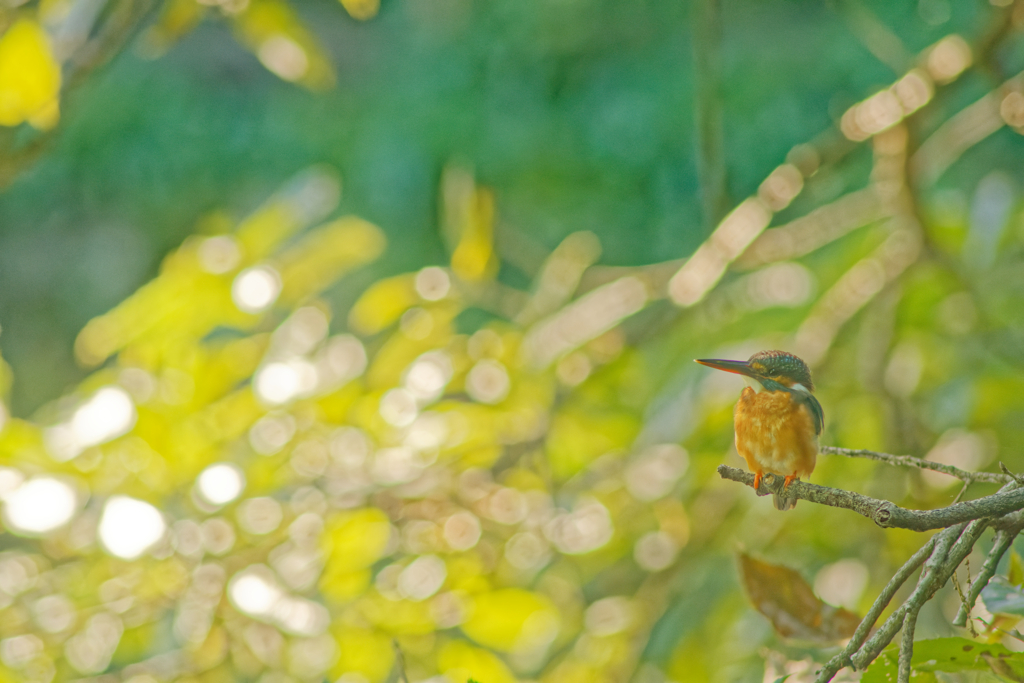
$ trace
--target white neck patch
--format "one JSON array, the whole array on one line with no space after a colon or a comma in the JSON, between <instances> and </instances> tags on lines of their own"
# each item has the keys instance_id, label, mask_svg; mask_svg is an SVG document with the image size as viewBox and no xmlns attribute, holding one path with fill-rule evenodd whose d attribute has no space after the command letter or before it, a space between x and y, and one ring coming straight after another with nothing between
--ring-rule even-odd
<instances>
[{"instance_id":1,"label":"white neck patch","mask_svg":"<svg viewBox=\"0 0 1024 683\"><path fill-rule=\"evenodd\" d=\"M757 380L751 377L743 376L744 382L757 393L766 391L765 387ZM799 383L795 383L788 388L788 389L810 395L811 391L805 386Z\"/></svg>"},{"instance_id":2,"label":"white neck patch","mask_svg":"<svg viewBox=\"0 0 1024 683\"><path fill-rule=\"evenodd\" d=\"M759 393L766 390L761 383L755 379L747 376L743 376L744 382L757 393Z\"/></svg>"}]
</instances>

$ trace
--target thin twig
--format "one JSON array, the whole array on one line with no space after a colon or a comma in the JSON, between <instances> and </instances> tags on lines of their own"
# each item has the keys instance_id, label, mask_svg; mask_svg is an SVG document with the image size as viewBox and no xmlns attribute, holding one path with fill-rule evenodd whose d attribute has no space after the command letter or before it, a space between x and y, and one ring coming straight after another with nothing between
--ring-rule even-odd
<instances>
[{"instance_id":1,"label":"thin twig","mask_svg":"<svg viewBox=\"0 0 1024 683\"><path fill-rule=\"evenodd\" d=\"M831 679L843 667L852 665L850 658L864 643L876 621L899 589L930 555L936 541L936 536L932 536L922 547L909 558L890 580L876 599L866 615L857 628L844 650L826 663L818 673L817 683L823 683Z\"/></svg>"},{"instance_id":2,"label":"thin twig","mask_svg":"<svg viewBox=\"0 0 1024 683\"><path fill-rule=\"evenodd\" d=\"M1024 478L1017 475L1010 471L1004 463L1000 460L999 465L1002 472L1009 477L1019 485L1024 485Z\"/></svg>"},{"instance_id":3,"label":"thin twig","mask_svg":"<svg viewBox=\"0 0 1024 683\"><path fill-rule=\"evenodd\" d=\"M909 683L911 670L911 663L913 652L913 643L917 618L922 605L917 605L912 608L908 609L903 621L903 631L898 659L898 672L897 683Z\"/></svg>"},{"instance_id":4,"label":"thin twig","mask_svg":"<svg viewBox=\"0 0 1024 683\"><path fill-rule=\"evenodd\" d=\"M965 626L969 617L969 614L981 592L995 573L999 563L1022 528L1018 526L1010 529L1000 529L996 532L992 547L978 575L972 583L963 604L952 622L956 626Z\"/></svg>"},{"instance_id":5,"label":"thin twig","mask_svg":"<svg viewBox=\"0 0 1024 683\"><path fill-rule=\"evenodd\" d=\"M952 466L908 455L894 455L863 449L850 449L831 446L823 446L818 449L824 454L842 455L848 457L861 457L888 463L897 466L907 466L939 472L959 479L966 482L979 482L1004 484L1014 480L1013 475L982 472L971 472Z\"/></svg>"},{"instance_id":6,"label":"thin twig","mask_svg":"<svg viewBox=\"0 0 1024 683\"><path fill-rule=\"evenodd\" d=\"M948 527L962 522L985 518L999 517L1024 508L1024 488L1006 490L984 497L932 510L919 511L906 509L886 500L877 499L844 490L796 481L784 490L786 497L807 500L820 504L852 510L870 519L883 528L902 528L919 531L923 531ZM724 478L753 486L754 477L752 473L720 464L717 471ZM774 475L762 478L762 490L772 493L783 493L783 477Z\"/></svg>"},{"instance_id":7,"label":"thin twig","mask_svg":"<svg viewBox=\"0 0 1024 683\"><path fill-rule=\"evenodd\" d=\"M935 548L925 564L917 586L911 595L883 624L858 652L850 657L853 667L860 669L866 668L892 640L903 624L906 617L911 611L918 610L948 581L951 575L971 550L975 543L989 523L986 518L948 528L937 534ZM828 681L819 677L819 681Z\"/></svg>"},{"instance_id":8,"label":"thin twig","mask_svg":"<svg viewBox=\"0 0 1024 683\"><path fill-rule=\"evenodd\" d=\"M935 581L939 570L955 540L965 528L966 524L960 524L946 529L936 534L934 547L930 556L926 561L916 588L910 597L886 619L884 623L850 659L854 668L862 669L872 662L891 641L902 625L909 605L918 600L922 602L926 600L925 595L930 596L929 590Z\"/></svg>"},{"instance_id":9,"label":"thin twig","mask_svg":"<svg viewBox=\"0 0 1024 683\"><path fill-rule=\"evenodd\" d=\"M961 603L960 611L968 613L970 612L971 607L968 603L968 599L961 586L959 578L955 570L952 577L952 583L957 594L960 599ZM973 623L968 620L966 624L973 638L978 636L974 628ZM967 566L967 582L969 586L971 582L969 562L968 557Z\"/></svg>"},{"instance_id":10,"label":"thin twig","mask_svg":"<svg viewBox=\"0 0 1024 683\"><path fill-rule=\"evenodd\" d=\"M963 485L951 504L955 504L960 502L970 486L973 481L964 481Z\"/></svg>"}]
</instances>

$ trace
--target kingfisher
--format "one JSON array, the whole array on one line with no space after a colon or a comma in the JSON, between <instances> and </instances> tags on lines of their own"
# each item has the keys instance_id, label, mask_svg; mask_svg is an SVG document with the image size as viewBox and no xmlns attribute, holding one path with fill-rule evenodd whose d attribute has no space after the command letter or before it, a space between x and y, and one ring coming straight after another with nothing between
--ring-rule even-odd
<instances>
[{"instance_id":1,"label":"kingfisher","mask_svg":"<svg viewBox=\"0 0 1024 683\"><path fill-rule=\"evenodd\" d=\"M809 368L803 360L786 351L769 350L756 353L746 361L711 359L695 359L697 363L713 368L742 375L747 384L743 390L734 412L735 443L738 452L755 475L754 490L758 489L764 473L785 476L783 494L773 494L773 503L778 510L786 510L794 508L798 499L785 497L784 493L792 481L809 476L815 467L818 450L818 439L824 424L824 411L812 392L814 388Z\"/></svg>"}]
</instances>

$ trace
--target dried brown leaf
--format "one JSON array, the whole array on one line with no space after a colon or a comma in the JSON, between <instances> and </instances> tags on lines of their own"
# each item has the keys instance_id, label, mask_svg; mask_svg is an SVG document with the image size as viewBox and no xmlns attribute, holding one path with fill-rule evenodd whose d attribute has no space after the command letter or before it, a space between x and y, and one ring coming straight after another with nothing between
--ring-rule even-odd
<instances>
[{"instance_id":1,"label":"dried brown leaf","mask_svg":"<svg viewBox=\"0 0 1024 683\"><path fill-rule=\"evenodd\" d=\"M756 559L744 553L739 553L739 560L741 575L748 597L755 608L769 619L778 634L786 638L821 643L839 641L851 637L861 619L851 611L826 604L815 595L812 588L796 570L785 566L773 564Z\"/></svg>"}]
</instances>

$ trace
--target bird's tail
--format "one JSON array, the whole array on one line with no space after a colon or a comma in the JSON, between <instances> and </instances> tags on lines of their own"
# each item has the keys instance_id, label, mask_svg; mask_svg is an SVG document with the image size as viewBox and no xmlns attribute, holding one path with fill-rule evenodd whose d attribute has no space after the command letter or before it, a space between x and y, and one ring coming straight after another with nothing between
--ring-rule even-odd
<instances>
[{"instance_id":1,"label":"bird's tail","mask_svg":"<svg viewBox=\"0 0 1024 683\"><path fill-rule=\"evenodd\" d=\"M798 499L794 497L787 497L783 494L773 494L773 501L775 508L781 511L791 510L796 506Z\"/></svg>"}]
</instances>

